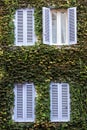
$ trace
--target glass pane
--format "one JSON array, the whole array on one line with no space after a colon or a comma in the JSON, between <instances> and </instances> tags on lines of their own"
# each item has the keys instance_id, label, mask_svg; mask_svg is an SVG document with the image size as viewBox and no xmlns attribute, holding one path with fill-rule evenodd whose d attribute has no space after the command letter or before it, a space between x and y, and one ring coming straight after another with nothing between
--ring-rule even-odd
<instances>
[{"instance_id":1,"label":"glass pane","mask_svg":"<svg viewBox=\"0 0 87 130\"><path fill-rule=\"evenodd\" d=\"M61 12L61 43L66 43L66 13L65 12Z\"/></svg>"},{"instance_id":2,"label":"glass pane","mask_svg":"<svg viewBox=\"0 0 87 130\"><path fill-rule=\"evenodd\" d=\"M52 43L57 43L57 17L56 13L52 13Z\"/></svg>"}]
</instances>

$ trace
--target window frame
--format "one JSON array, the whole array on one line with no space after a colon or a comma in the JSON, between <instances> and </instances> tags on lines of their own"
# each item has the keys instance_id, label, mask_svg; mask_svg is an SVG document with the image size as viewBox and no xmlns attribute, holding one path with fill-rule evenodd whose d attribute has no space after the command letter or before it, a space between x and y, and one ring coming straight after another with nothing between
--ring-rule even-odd
<instances>
[{"instance_id":1,"label":"window frame","mask_svg":"<svg viewBox=\"0 0 87 130\"><path fill-rule=\"evenodd\" d=\"M59 45L57 44L62 45L67 45L68 41L68 20L67 22L68 15L67 17L68 13L67 10L63 9L59 9L59 10L52 9L51 12L51 20L52 18L52 13L55 13L56 11L57 19L57 42L55 43L52 42L52 44L53 45ZM61 38L61 25L62 27L61 20L61 14L62 12L66 13L66 42L64 43L60 42L62 41ZM51 40L52 41L52 38Z\"/></svg>"},{"instance_id":2,"label":"window frame","mask_svg":"<svg viewBox=\"0 0 87 130\"><path fill-rule=\"evenodd\" d=\"M50 85L50 121L53 122L66 122L70 121L70 93L69 89L69 87L70 89L69 84L65 83L56 83L52 82ZM63 106L64 108L63 104L62 99L63 101L62 96L63 96L62 93L62 85L66 85L67 87L67 95L68 97L67 101L68 103L66 107L67 107L67 112L68 112L66 117L63 117L63 108L64 110ZM54 92L56 92L55 95L57 94L57 96L53 97L52 96L53 92L52 91L52 87L53 85L58 87L54 88L55 89ZM52 100L56 101L54 102L56 103L57 101L57 104L52 104ZM53 112L53 109L57 111ZM56 117L55 115L56 112ZM54 118L53 116L54 113Z\"/></svg>"},{"instance_id":3,"label":"window frame","mask_svg":"<svg viewBox=\"0 0 87 130\"><path fill-rule=\"evenodd\" d=\"M69 45L76 44L77 42L77 16L76 7L72 7L67 9L58 9L43 7L43 42L44 44L53 45L60 45L58 46L63 45ZM55 44L52 43L52 14L53 10L54 12L56 11L58 15L58 13L59 12L65 11L67 12L66 21L67 26L66 24L66 31L67 29L66 34L66 43L62 44L64 43L61 43L61 40L60 31L56 32L59 33L59 40L60 38L59 42L58 42ZM57 20L58 18L58 17L57 15ZM59 25L61 25L60 22Z\"/></svg>"},{"instance_id":4,"label":"window frame","mask_svg":"<svg viewBox=\"0 0 87 130\"><path fill-rule=\"evenodd\" d=\"M14 87L14 97L15 95L14 100L14 112L12 118L15 122L34 122L35 120L35 88L33 83L26 83L24 84L15 84ZM22 105L23 109L23 113L21 114L23 114L23 118L17 118L17 89L18 85L21 85L23 90L23 107ZM32 100L31 98L32 102L32 118L27 118L27 85L33 86L32 87Z\"/></svg>"},{"instance_id":5,"label":"window frame","mask_svg":"<svg viewBox=\"0 0 87 130\"><path fill-rule=\"evenodd\" d=\"M21 9L17 9L15 13L14 23L15 29L14 28L15 40L14 45L17 46L30 46L34 45L36 40L35 35L35 28L34 15L34 8L19 8ZM18 39L18 21L19 23L18 18L18 11L22 11L23 13L23 40L22 44L21 41L19 44ZM29 11L33 12L32 13L32 18L30 20L32 19L32 25L29 26L32 26L32 32L31 30L32 36L32 42L28 42L27 39L28 39L27 34L28 36L27 32L27 29L30 29L26 27L28 26L27 23L28 22L27 13Z\"/></svg>"}]
</instances>

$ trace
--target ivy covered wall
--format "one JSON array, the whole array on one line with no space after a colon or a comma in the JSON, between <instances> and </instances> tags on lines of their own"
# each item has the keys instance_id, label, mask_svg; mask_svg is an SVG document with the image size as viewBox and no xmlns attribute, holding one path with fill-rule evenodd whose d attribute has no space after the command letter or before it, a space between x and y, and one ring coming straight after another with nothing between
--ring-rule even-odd
<instances>
[{"instance_id":1,"label":"ivy covered wall","mask_svg":"<svg viewBox=\"0 0 87 130\"><path fill-rule=\"evenodd\" d=\"M80 0L78 1L74 0L70 0L62 1L52 0L51 2L42 0L1 0L0 5L1 9L0 10L0 130L8 130L6 129L15 130L43 130L41 129L48 130L87 130L87 93L86 95L87 87L87 38L86 40L87 34L87 2ZM78 33L77 31L78 42L76 45L63 47L59 48L52 46L43 45L42 40L42 6L53 6L57 8L66 8L74 6L78 7L77 8L77 25ZM14 102L14 92L13 94L14 83L22 83L25 82L34 82L38 96L36 99L36 119L35 123L15 123L12 119L13 110ZM51 81L58 82L65 82L69 83L70 87L71 99L71 118L70 122L66 123L50 123L50 107L49 90L49 86ZM32 5L35 9L35 31L37 36L39 40L35 46L29 47L18 47L14 46L14 24L13 22L15 10L18 8L32 7Z\"/></svg>"}]
</instances>

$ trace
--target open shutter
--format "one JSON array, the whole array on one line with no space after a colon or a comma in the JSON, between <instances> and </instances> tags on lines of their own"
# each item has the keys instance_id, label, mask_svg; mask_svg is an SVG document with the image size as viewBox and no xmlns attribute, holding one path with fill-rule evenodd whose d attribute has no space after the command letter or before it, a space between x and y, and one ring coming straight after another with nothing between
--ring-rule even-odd
<instances>
[{"instance_id":1,"label":"open shutter","mask_svg":"<svg viewBox=\"0 0 87 130\"><path fill-rule=\"evenodd\" d=\"M34 100L35 95L34 91L35 93L34 86L33 84L26 84L26 121L32 122L33 120L34 122L34 109L35 101Z\"/></svg>"},{"instance_id":2,"label":"open shutter","mask_svg":"<svg viewBox=\"0 0 87 130\"><path fill-rule=\"evenodd\" d=\"M19 84L15 86L15 91L14 89L15 93L15 107L14 116L14 120L19 122L23 120L23 86L20 84Z\"/></svg>"},{"instance_id":3,"label":"open shutter","mask_svg":"<svg viewBox=\"0 0 87 130\"><path fill-rule=\"evenodd\" d=\"M77 26L76 28L77 24L77 18L76 14L77 16L76 11L76 7L72 7L74 8L69 8L68 11L68 19L69 31L69 35L68 33L69 37L69 44L76 44L77 42Z\"/></svg>"},{"instance_id":4,"label":"open shutter","mask_svg":"<svg viewBox=\"0 0 87 130\"><path fill-rule=\"evenodd\" d=\"M50 43L51 35L50 37L51 29L51 20L50 16L51 18L51 13L49 8L43 7L43 43L46 44L50 44Z\"/></svg>"},{"instance_id":5,"label":"open shutter","mask_svg":"<svg viewBox=\"0 0 87 130\"><path fill-rule=\"evenodd\" d=\"M34 36L35 38L34 29L34 9L28 9L27 12L27 30L26 28L27 32L27 45L33 45L35 41Z\"/></svg>"},{"instance_id":6,"label":"open shutter","mask_svg":"<svg viewBox=\"0 0 87 130\"><path fill-rule=\"evenodd\" d=\"M69 99L70 101L69 92L69 85L66 83L62 83L61 86L61 90L62 98L61 96L62 101L61 99L62 103L62 115L60 116L62 116L61 120L65 122L70 120L70 103Z\"/></svg>"},{"instance_id":7,"label":"open shutter","mask_svg":"<svg viewBox=\"0 0 87 130\"><path fill-rule=\"evenodd\" d=\"M15 44L19 46L22 45L23 45L23 40L24 42L23 38L23 34L24 36L23 31L24 31L23 28L23 10L18 10L16 11L15 20L15 41L16 43Z\"/></svg>"},{"instance_id":8,"label":"open shutter","mask_svg":"<svg viewBox=\"0 0 87 130\"><path fill-rule=\"evenodd\" d=\"M51 105L51 121L55 122L58 121L58 106L59 108L58 103L58 84L56 83L52 83L50 87L50 91Z\"/></svg>"}]
</instances>

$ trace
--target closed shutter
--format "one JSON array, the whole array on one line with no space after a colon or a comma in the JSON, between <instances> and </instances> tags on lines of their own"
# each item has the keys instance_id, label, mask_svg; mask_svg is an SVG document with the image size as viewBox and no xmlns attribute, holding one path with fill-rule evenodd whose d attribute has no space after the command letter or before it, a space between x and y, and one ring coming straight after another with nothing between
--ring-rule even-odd
<instances>
[{"instance_id":1,"label":"closed shutter","mask_svg":"<svg viewBox=\"0 0 87 130\"><path fill-rule=\"evenodd\" d=\"M16 40L15 38L16 42L16 45L21 46L19 45L23 45L23 41L24 41L23 37L24 33L23 35L24 32L23 27L23 10L18 10L17 12L16 10L15 23L15 36Z\"/></svg>"},{"instance_id":2,"label":"closed shutter","mask_svg":"<svg viewBox=\"0 0 87 130\"><path fill-rule=\"evenodd\" d=\"M34 120L35 115L34 114L35 97L35 92L34 85L32 84L18 84L17 85L16 84L14 89L15 97L15 102L14 113L14 117L13 117L16 122L33 122Z\"/></svg>"},{"instance_id":3,"label":"closed shutter","mask_svg":"<svg viewBox=\"0 0 87 130\"><path fill-rule=\"evenodd\" d=\"M15 44L18 46L20 46L25 45L23 46L29 45L33 45L35 41L34 36L35 38L34 29L34 9L20 9L16 11L15 20Z\"/></svg>"},{"instance_id":4,"label":"closed shutter","mask_svg":"<svg viewBox=\"0 0 87 130\"><path fill-rule=\"evenodd\" d=\"M30 122L34 121L34 104L35 106L34 99L35 95L34 90L34 85L32 84L26 84L26 120L30 121Z\"/></svg>"},{"instance_id":5,"label":"closed shutter","mask_svg":"<svg viewBox=\"0 0 87 130\"><path fill-rule=\"evenodd\" d=\"M28 9L27 12L27 44L29 45L33 45L35 41L34 36L35 38L34 29L34 10L32 9Z\"/></svg>"},{"instance_id":6,"label":"closed shutter","mask_svg":"<svg viewBox=\"0 0 87 130\"><path fill-rule=\"evenodd\" d=\"M69 44L76 44L77 42L77 20L76 7L72 7L74 8L69 8L68 11L68 19L69 31L69 35L68 33L69 37Z\"/></svg>"},{"instance_id":7,"label":"closed shutter","mask_svg":"<svg viewBox=\"0 0 87 130\"><path fill-rule=\"evenodd\" d=\"M51 117L51 121L54 122L66 122L70 120L70 103L69 99L70 101L69 92L69 85L66 83L61 83L63 84L57 83L51 83L50 90L50 98L51 102L50 103Z\"/></svg>"},{"instance_id":8,"label":"closed shutter","mask_svg":"<svg viewBox=\"0 0 87 130\"><path fill-rule=\"evenodd\" d=\"M70 103L69 98L70 100L69 93L69 85L65 83L62 83L61 85L61 89L62 93L61 91L62 95L62 121L69 121L70 119Z\"/></svg>"},{"instance_id":9,"label":"closed shutter","mask_svg":"<svg viewBox=\"0 0 87 130\"><path fill-rule=\"evenodd\" d=\"M23 86L20 84L19 84L15 86L15 105L14 118L15 121L22 121L23 119Z\"/></svg>"},{"instance_id":10,"label":"closed shutter","mask_svg":"<svg viewBox=\"0 0 87 130\"><path fill-rule=\"evenodd\" d=\"M58 84L56 83L52 83L51 86L50 91L51 89L50 93L51 101L51 121L55 121L53 122L58 121L58 106L59 108L58 103Z\"/></svg>"},{"instance_id":11,"label":"closed shutter","mask_svg":"<svg viewBox=\"0 0 87 130\"><path fill-rule=\"evenodd\" d=\"M50 44L51 34L50 36L51 32L51 13L49 8L43 7L43 43L46 44Z\"/></svg>"}]
</instances>

